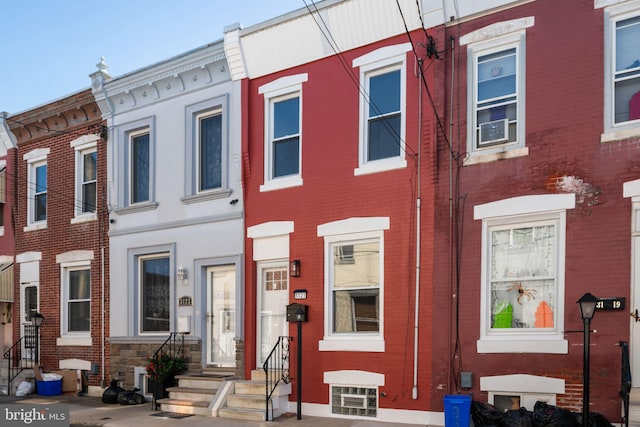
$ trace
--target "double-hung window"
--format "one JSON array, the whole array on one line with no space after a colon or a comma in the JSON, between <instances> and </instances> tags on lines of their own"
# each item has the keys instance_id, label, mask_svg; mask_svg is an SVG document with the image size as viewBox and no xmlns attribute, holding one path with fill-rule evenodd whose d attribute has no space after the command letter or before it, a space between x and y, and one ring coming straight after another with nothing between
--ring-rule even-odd
<instances>
[{"instance_id":1,"label":"double-hung window","mask_svg":"<svg viewBox=\"0 0 640 427\"><path fill-rule=\"evenodd\" d=\"M605 8L605 133L602 138L603 141L619 138L613 133L622 131L621 137L625 137L630 130L634 130L633 135L637 135L640 131L640 1L628 1Z\"/></svg>"},{"instance_id":2,"label":"double-hung window","mask_svg":"<svg viewBox=\"0 0 640 427\"><path fill-rule=\"evenodd\" d=\"M149 201L150 179L150 145L149 132L146 130L130 134L130 169L131 173L130 190L130 203L133 204Z\"/></svg>"},{"instance_id":3,"label":"double-hung window","mask_svg":"<svg viewBox=\"0 0 640 427\"><path fill-rule=\"evenodd\" d=\"M99 139L99 135L85 135L71 142L70 145L75 151L76 183L75 217L72 222L96 219L97 191L97 142Z\"/></svg>"},{"instance_id":4,"label":"double-hung window","mask_svg":"<svg viewBox=\"0 0 640 427\"><path fill-rule=\"evenodd\" d=\"M324 237L325 251L325 337L320 343L320 349L324 351L384 351L384 230L388 229L389 219L385 218L351 218L318 226L318 235Z\"/></svg>"},{"instance_id":5,"label":"double-hung window","mask_svg":"<svg viewBox=\"0 0 640 427\"><path fill-rule=\"evenodd\" d=\"M47 222L47 157L49 153L49 149L37 149L25 154L23 159L27 161L28 172L27 189L27 216L27 226L24 231L46 227Z\"/></svg>"},{"instance_id":6,"label":"double-hung window","mask_svg":"<svg viewBox=\"0 0 640 427\"><path fill-rule=\"evenodd\" d=\"M526 196L489 203L475 207L475 219L483 220L482 249L482 268L481 337L477 344L479 353L511 352L566 353L567 345L563 338L564 292L565 211L575 206L575 195L570 194Z\"/></svg>"},{"instance_id":7,"label":"double-hung window","mask_svg":"<svg viewBox=\"0 0 640 427\"><path fill-rule=\"evenodd\" d=\"M302 83L307 82L308 74L299 74L278 79L259 88L259 93L264 94L265 106L265 116L264 183L261 187L261 191L266 191L289 187L302 185Z\"/></svg>"},{"instance_id":8,"label":"double-hung window","mask_svg":"<svg viewBox=\"0 0 640 427\"><path fill-rule=\"evenodd\" d=\"M205 200L226 197L231 193L228 187L228 153L226 113L227 109L227 98L223 96L188 106L186 110L186 156L185 173L186 193L182 201L186 203L193 203Z\"/></svg>"},{"instance_id":9,"label":"double-hung window","mask_svg":"<svg viewBox=\"0 0 640 427\"><path fill-rule=\"evenodd\" d=\"M470 162L481 161L480 156L506 152L514 156L526 154L525 143L525 44L526 28L533 26L534 18L524 18L518 20L496 23L463 36L460 40L460 45L467 45L468 71L468 127L467 142Z\"/></svg>"},{"instance_id":10,"label":"double-hung window","mask_svg":"<svg viewBox=\"0 0 640 427\"><path fill-rule=\"evenodd\" d=\"M64 327L66 334L85 334L90 332L90 300L91 294L90 271L89 267L70 267L66 269L66 287L64 297L66 305L66 309L64 313L65 318Z\"/></svg>"},{"instance_id":11,"label":"double-hung window","mask_svg":"<svg viewBox=\"0 0 640 427\"><path fill-rule=\"evenodd\" d=\"M401 44L382 48L355 59L352 66L360 68L360 120L359 143L359 167L354 171L355 175L378 172L391 169L406 167L405 153L406 91L406 53L411 47L407 44Z\"/></svg>"}]
</instances>

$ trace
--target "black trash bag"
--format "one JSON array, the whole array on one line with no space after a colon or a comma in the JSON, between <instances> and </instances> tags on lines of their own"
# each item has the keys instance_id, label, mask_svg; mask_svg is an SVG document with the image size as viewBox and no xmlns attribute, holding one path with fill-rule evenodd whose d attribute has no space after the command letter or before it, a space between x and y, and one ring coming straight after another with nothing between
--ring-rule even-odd
<instances>
[{"instance_id":1,"label":"black trash bag","mask_svg":"<svg viewBox=\"0 0 640 427\"><path fill-rule=\"evenodd\" d=\"M594 412L589 412L589 422L588 427L613 427L609 420L601 414ZM577 421L578 425L583 426L582 417L583 419L582 413L573 413Z\"/></svg>"},{"instance_id":2,"label":"black trash bag","mask_svg":"<svg viewBox=\"0 0 640 427\"><path fill-rule=\"evenodd\" d=\"M118 386L118 380L112 380L110 386L103 392L102 399L102 403L111 403L115 404L118 403L118 394L124 390Z\"/></svg>"},{"instance_id":3,"label":"black trash bag","mask_svg":"<svg viewBox=\"0 0 640 427\"><path fill-rule=\"evenodd\" d=\"M502 425L500 421L505 417L505 413L499 410L492 405L482 402L476 401L472 401L471 408L471 416L475 426L490 427L498 427Z\"/></svg>"},{"instance_id":4,"label":"black trash bag","mask_svg":"<svg viewBox=\"0 0 640 427\"><path fill-rule=\"evenodd\" d=\"M144 403L144 396L138 393L139 389L135 388L131 390L124 390L119 393L117 399L118 403L122 405L135 405Z\"/></svg>"},{"instance_id":5,"label":"black trash bag","mask_svg":"<svg viewBox=\"0 0 640 427\"><path fill-rule=\"evenodd\" d=\"M572 412L540 401L537 401L534 407L533 416L533 427L580 427L580 425L576 419Z\"/></svg>"},{"instance_id":6,"label":"black trash bag","mask_svg":"<svg viewBox=\"0 0 640 427\"><path fill-rule=\"evenodd\" d=\"M505 412L503 416L498 425L502 427L533 427L533 412L528 411L523 407L517 410L509 410Z\"/></svg>"}]
</instances>

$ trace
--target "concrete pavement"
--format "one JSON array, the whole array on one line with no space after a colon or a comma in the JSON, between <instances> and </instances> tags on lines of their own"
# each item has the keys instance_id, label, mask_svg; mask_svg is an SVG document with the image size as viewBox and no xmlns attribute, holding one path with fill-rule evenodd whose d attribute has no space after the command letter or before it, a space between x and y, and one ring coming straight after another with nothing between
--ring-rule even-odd
<instances>
[{"instance_id":1,"label":"concrete pavement","mask_svg":"<svg viewBox=\"0 0 640 427\"><path fill-rule=\"evenodd\" d=\"M302 420L297 420L296 414L287 414L271 422L242 421L207 417L195 415L182 418L173 418L166 416L157 416L161 411L152 411L150 403L135 405L103 404L100 397L80 396L73 394L64 394L57 396L46 396L30 395L25 397L5 396L0 396L0 407L4 404L22 404L26 405L35 404L40 405L63 404L69 406L71 426L96 427L100 426L109 427L236 427L244 426L259 427L308 427L379 427L406 426L406 424L385 423L367 420L349 420L334 418L323 418L302 416Z\"/></svg>"}]
</instances>

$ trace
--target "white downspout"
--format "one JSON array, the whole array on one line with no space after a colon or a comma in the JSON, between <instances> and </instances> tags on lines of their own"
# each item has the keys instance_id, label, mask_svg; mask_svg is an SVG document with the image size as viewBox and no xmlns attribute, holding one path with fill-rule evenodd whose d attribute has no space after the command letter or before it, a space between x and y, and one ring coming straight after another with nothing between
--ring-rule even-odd
<instances>
[{"instance_id":1,"label":"white downspout","mask_svg":"<svg viewBox=\"0 0 640 427\"><path fill-rule=\"evenodd\" d=\"M104 305L105 297L105 262L104 245L101 248L101 282L102 292L101 305L101 342L102 346L101 353L101 387L104 388L105 386L105 303Z\"/></svg>"},{"instance_id":2,"label":"white downspout","mask_svg":"<svg viewBox=\"0 0 640 427\"><path fill-rule=\"evenodd\" d=\"M421 243L420 237L421 233L421 150L422 128L422 87L420 83L422 74L422 60L418 58L419 68L419 74L418 78L419 84L419 100L418 141L417 160L418 164L417 171L417 188L416 211L416 257L415 280L415 307L414 330L414 357L413 378L412 399L416 400L418 397L418 388L417 384L418 376L418 343L419 321L419 307L420 285L420 265Z\"/></svg>"}]
</instances>

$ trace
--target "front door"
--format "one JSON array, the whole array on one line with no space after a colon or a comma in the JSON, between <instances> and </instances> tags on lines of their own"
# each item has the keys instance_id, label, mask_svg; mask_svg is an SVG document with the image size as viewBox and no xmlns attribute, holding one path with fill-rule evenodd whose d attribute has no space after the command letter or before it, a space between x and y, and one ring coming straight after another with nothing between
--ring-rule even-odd
<instances>
[{"instance_id":1,"label":"front door","mask_svg":"<svg viewBox=\"0 0 640 427\"><path fill-rule=\"evenodd\" d=\"M37 353L35 346L39 344L34 334L36 332L33 326L32 317L38 311L39 303L39 289L38 282L30 282L21 285L20 292L21 310L19 315L20 329L22 340L22 349L23 358L32 359Z\"/></svg>"},{"instance_id":2,"label":"front door","mask_svg":"<svg viewBox=\"0 0 640 427\"><path fill-rule=\"evenodd\" d=\"M286 320L286 307L289 301L288 278L288 261L258 264L258 275L257 334L257 367L261 367L267 357L277 342L279 337L288 335L288 326Z\"/></svg>"},{"instance_id":3,"label":"front door","mask_svg":"<svg viewBox=\"0 0 640 427\"><path fill-rule=\"evenodd\" d=\"M235 265L226 265L207 268L207 320L206 324L207 330L207 364L218 366L235 366L236 358L235 340L236 332L235 312L236 294L236 272Z\"/></svg>"}]
</instances>

